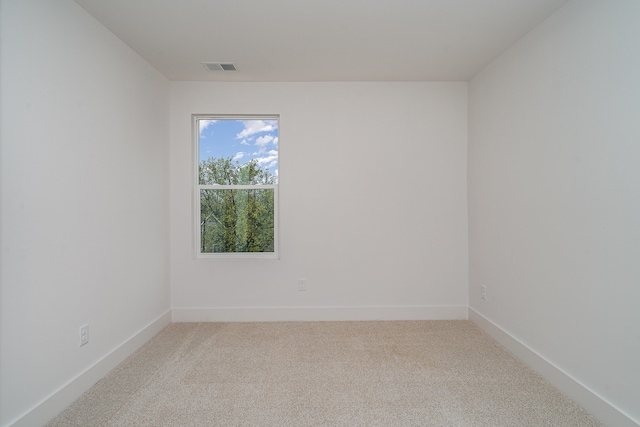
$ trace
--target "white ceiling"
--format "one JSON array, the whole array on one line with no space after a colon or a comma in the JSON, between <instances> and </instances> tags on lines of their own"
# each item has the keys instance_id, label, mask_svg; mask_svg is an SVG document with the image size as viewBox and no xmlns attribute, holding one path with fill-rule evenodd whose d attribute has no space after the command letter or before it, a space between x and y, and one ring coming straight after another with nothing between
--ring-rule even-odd
<instances>
[{"instance_id":1,"label":"white ceiling","mask_svg":"<svg viewBox=\"0 0 640 427\"><path fill-rule=\"evenodd\" d=\"M75 0L85 9L139 54L171 80L224 81L466 81L568 0L206 0ZM200 62L234 62L238 72L207 71Z\"/></svg>"}]
</instances>

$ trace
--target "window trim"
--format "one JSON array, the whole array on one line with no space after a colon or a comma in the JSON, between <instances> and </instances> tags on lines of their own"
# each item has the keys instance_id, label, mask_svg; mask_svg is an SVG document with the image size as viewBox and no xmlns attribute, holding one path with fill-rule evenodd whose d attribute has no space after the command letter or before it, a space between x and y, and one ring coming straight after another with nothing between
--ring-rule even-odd
<instances>
[{"instance_id":1,"label":"window trim","mask_svg":"<svg viewBox=\"0 0 640 427\"><path fill-rule=\"evenodd\" d=\"M200 185L199 180L199 150L200 146L199 141L200 132L198 120L278 120L278 137L280 133L280 116L275 114L238 115L224 114L192 114L192 190L192 202L193 222L192 227L194 259L280 259L279 242L279 176L277 184L259 185L227 185L217 184ZM274 252L255 252L201 253L201 206L200 191L208 189L222 190L227 189L273 189L274 193ZM278 141L278 165L279 161L280 141Z\"/></svg>"}]
</instances>

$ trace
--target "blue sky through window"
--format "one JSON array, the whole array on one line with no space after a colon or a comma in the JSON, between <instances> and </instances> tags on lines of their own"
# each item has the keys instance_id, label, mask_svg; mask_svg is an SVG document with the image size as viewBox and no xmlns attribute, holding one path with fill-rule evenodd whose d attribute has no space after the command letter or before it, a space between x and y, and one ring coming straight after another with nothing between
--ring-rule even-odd
<instances>
[{"instance_id":1,"label":"blue sky through window","mask_svg":"<svg viewBox=\"0 0 640 427\"><path fill-rule=\"evenodd\" d=\"M243 164L255 159L263 169L268 169L271 174L278 176L278 120L272 119L255 119L247 120L225 119L210 120L206 119L199 119L199 162L211 158L232 158Z\"/></svg>"}]
</instances>

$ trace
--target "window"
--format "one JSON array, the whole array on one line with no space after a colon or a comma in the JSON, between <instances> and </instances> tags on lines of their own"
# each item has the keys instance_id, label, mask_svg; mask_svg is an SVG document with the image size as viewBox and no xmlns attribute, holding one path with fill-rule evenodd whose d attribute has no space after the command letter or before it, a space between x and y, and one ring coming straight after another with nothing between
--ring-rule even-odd
<instances>
[{"instance_id":1,"label":"window","mask_svg":"<svg viewBox=\"0 0 640 427\"><path fill-rule=\"evenodd\" d=\"M194 179L195 183L194 205L196 257L203 258L278 258L278 148L279 116L229 116L193 115L193 131L195 143Z\"/></svg>"}]
</instances>

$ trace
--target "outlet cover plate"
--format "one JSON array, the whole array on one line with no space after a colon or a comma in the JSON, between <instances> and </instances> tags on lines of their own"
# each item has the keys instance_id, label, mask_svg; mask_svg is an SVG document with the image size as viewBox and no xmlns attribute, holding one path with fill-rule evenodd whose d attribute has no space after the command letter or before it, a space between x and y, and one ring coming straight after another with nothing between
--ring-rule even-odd
<instances>
[{"instance_id":1,"label":"outlet cover plate","mask_svg":"<svg viewBox=\"0 0 640 427\"><path fill-rule=\"evenodd\" d=\"M83 346L89 343L89 325L87 324L82 326L81 326L79 330L80 336L80 346Z\"/></svg>"}]
</instances>

